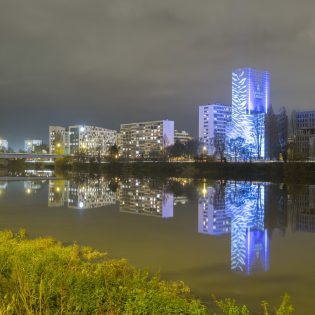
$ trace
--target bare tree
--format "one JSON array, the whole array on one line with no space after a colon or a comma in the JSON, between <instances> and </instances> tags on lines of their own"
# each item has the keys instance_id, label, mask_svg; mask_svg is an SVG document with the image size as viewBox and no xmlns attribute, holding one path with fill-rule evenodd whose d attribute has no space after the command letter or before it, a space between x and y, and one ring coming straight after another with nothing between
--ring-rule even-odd
<instances>
[{"instance_id":1,"label":"bare tree","mask_svg":"<svg viewBox=\"0 0 315 315\"><path fill-rule=\"evenodd\" d=\"M220 159L221 163L222 162L224 158L225 146L225 140L221 138L217 138L214 140L215 154L215 155L219 155Z\"/></svg>"},{"instance_id":2,"label":"bare tree","mask_svg":"<svg viewBox=\"0 0 315 315\"><path fill-rule=\"evenodd\" d=\"M264 114L256 114L254 117L253 123L254 131L255 142L257 153L257 158L260 159L261 157L262 142L264 138L265 123Z\"/></svg>"}]
</instances>

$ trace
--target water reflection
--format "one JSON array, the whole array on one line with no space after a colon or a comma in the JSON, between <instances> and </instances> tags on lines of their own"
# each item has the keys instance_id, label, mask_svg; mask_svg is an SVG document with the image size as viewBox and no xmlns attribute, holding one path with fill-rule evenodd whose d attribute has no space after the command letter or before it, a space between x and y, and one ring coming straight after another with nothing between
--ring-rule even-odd
<instances>
[{"instance_id":1,"label":"water reflection","mask_svg":"<svg viewBox=\"0 0 315 315\"><path fill-rule=\"evenodd\" d=\"M297 191L292 190L289 195L289 199L288 201L290 209L290 219L291 227L292 231L315 232L315 186L303 186Z\"/></svg>"},{"instance_id":2,"label":"water reflection","mask_svg":"<svg viewBox=\"0 0 315 315\"><path fill-rule=\"evenodd\" d=\"M87 209L107 206L119 203L120 212L147 215L163 218L170 218L174 216L174 206L186 204L198 193L198 233L216 236L227 234L231 234L231 270L249 273L255 270L268 271L268 265L269 237L276 231L283 235L288 228L293 232L315 232L315 185L291 185L247 182L225 181L219 181L208 183L204 182L198 187L191 179L173 178L166 180L159 180L148 178L129 178L125 179L100 177L92 178L85 177L68 180L61 179L49 180L48 207L66 207L80 209ZM24 182L25 194L32 194L44 187L46 180L28 180ZM8 181L0 181L0 197L7 189Z\"/></svg>"},{"instance_id":3,"label":"water reflection","mask_svg":"<svg viewBox=\"0 0 315 315\"><path fill-rule=\"evenodd\" d=\"M231 233L231 271L240 272L250 274L254 271L267 271L269 267L269 237L264 223L265 211L264 213L265 195L265 184L259 183L227 182L221 182L208 187L204 187L198 203L198 229L199 233L214 235L219 235Z\"/></svg>"},{"instance_id":4,"label":"water reflection","mask_svg":"<svg viewBox=\"0 0 315 315\"><path fill-rule=\"evenodd\" d=\"M206 188L205 182L203 185L202 194L199 199L198 206L198 232L203 234L216 235L220 235L230 233L231 229L231 222L230 218L226 212L225 203L225 192L223 183L214 185Z\"/></svg>"},{"instance_id":5,"label":"water reflection","mask_svg":"<svg viewBox=\"0 0 315 315\"><path fill-rule=\"evenodd\" d=\"M173 217L174 209L174 197L173 193L167 192L165 186L157 183L150 179L136 179L132 178L126 180L119 183L119 194L120 211L123 212L153 216L165 218L169 218Z\"/></svg>"},{"instance_id":6,"label":"water reflection","mask_svg":"<svg viewBox=\"0 0 315 315\"><path fill-rule=\"evenodd\" d=\"M4 194L7 188L8 184L8 182L4 181L0 181L0 197Z\"/></svg>"},{"instance_id":7,"label":"water reflection","mask_svg":"<svg viewBox=\"0 0 315 315\"><path fill-rule=\"evenodd\" d=\"M33 181L24 181L24 190L27 195L33 194L42 189L46 183L46 181L45 180L41 181L35 180L31 180Z\"/></svg>"},{"instance_id":8,"label":"water reflection","mask_svg":"<svg viewBox=\"0 0 315 315\"><path fill-rule=\"evenodd\" d=\"M82 209L86 209L102 207L115 204L116 202L116 193L110 189L110 182L104 178L90 178L83 181L61 180L49 181L48 206L51 207L61 207L66 206L69 208Z\"/></svg>"},{"instance_id":9,"label":"water reflection","mask_svg":"<svg viewBox=\"0 0 315 315\"><path fill-rule=\"evenodd\" d=\"M212 237L219 237L225 235L230 238L230 265L232 271L249 275L255 272L265 272L269 270L270 250L270 240L274 233L284 235L289 228L293 232L315 232L315 186L302 186L253 182L219 181L197 183L192 180L175 178L161 180L149 178L108 178L100 176L90 177L81 176L77 178L49 180L32 180L24 181L23 187L26 194L34 194L48 184L48 207L66 207L84 210L118 204L119 212L149 216L165 219L174 218L174 207L180 205L193 203L197 197L198 203L198 233ZM7 181L0 181L0 198L7 191L9 186Z\"/></svg>"}]
</instances>

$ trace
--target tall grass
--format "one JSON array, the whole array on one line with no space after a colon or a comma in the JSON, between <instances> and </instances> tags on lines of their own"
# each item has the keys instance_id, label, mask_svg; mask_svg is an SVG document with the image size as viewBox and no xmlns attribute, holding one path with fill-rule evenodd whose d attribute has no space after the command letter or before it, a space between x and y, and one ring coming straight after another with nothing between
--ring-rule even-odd
<instances>
[{"instance_id":1,"label":"tall grass","mask_svg":"<svg viewBox=\"0 0 315 315\"><path fill-rule=\"evenodd\" d=\"M147 271L140 270L128 264L126 260L118 260L108 259L105 253L101 253L90 248L76 245L65 246L51 238L26 239L24 230L15 235L10 231L0 231L0 315L23 314L114 314L205 314L209 313L199 300L192 298L189 289L181 282L164 282L156 275L151 277ZM250 314L238 311L235 301L229 300L217 301L218 314ZM285 315L290 313L283 312L276 315ZM269 314L266 306L265 315ZM284 308L288 310L287 306L287 302Z\"/></svg>"}]
</instances>

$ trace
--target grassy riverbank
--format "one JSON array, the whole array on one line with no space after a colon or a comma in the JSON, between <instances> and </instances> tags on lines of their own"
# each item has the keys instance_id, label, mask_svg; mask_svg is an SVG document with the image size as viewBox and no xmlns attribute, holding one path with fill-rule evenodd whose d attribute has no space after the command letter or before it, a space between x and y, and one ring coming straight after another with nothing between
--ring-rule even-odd
<instances>
[{"instance_id":1,"label":"grassy riverbank","mask_svg":"<svg viewBox=\"0 0 315 315\"><path fill-rule=\"evenodd\" d=\"M15 235L10 231L2 231L0 235L0 314L160 314L213 314L251 314L245 306L238 307L233 300L215 301L217 311L210 312L199 300L192 297L188 287L180 282L172 283L160 280L158 276L151 276L146 272L133 267L124 260L115 260L107 258L106 254L98 252L89 248L76 245L65 246L50 238L27 239L23 230ZM275 314L280 315L291 314L292 308L286 296L280 306L274 313L269 313L267 303L262 304L263 314Z\"/></svg>"}]
</instances>

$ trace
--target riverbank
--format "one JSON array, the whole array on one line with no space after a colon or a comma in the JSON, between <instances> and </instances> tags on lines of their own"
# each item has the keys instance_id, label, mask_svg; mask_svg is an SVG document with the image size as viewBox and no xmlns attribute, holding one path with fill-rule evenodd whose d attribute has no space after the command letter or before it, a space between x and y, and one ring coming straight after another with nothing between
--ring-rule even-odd
<instances>
[{"instance_id":1,"label":"riverbank","mask_svg":"<svg viewBox=\"0 0 315 315\"><path fill-rule=\"evenodd\" d=\"M132 266L125 260L109 259L107 255L86 247L81 247L75 244L66 246L50 238L27 239L23 230L14 235L11 231L1 231L0 236L0 260L1 264L0 281L1 296L0 301L0 314L7 314L165 314L207 314L216 312L218 314L240 314L250 314L246 306L237 307L233 300L228 299L215 302L217 310L207 310L205 306L191 295L189 288L181 282L167 282L162 280L157 276L150 276L147 271L140 270ZM292 308L289 299L286 295L277 311L279 315L292 314ZM263 304L264 314L269 314L267 303Z\"/></svg>"},{"instance_id":2,"label":"riverbank","mask_svg":"<svg viewBox=\"0 0 315 315\"><path fill-rule=\"evenodd\" d=\"M73 171L102 172L114 175L150 176L179 177L186 177L198 179L204 178L213 179L238 180L251 181L266 181L275 182L296 183L311 184L315 183L315 163L307 162L292 162L288 163L276 162L232 163L208 162L157 162L149 161L147 162L116 162L99 164L77 163L56 163L56 170L65 171Z\"/></svg>"},{"instance_id":3,"label":"riverbank","mask_svg":"<svg viewBox=\"0 0 315 315\"><path fill-rule=\"evenodd\" d=\"M233 162L226 163L216 162L178 162L150 161L128 162L88 163L80 163L76 162L70 158L62 158L55 161L55 166L48 166L41 163L28 164L21 161L10 161L4 170L12 172L21 172L26 169L36 169L40 170L47 169L51 170L55 169L58 172L62 173L71 171L72 172L106 173L112 176L121 176L125 175L140 176L173 177L186 177L198 179L204 178L213 179L238 180L251 181L263 181L308 184L315 184L315 162L290 162L286 163L280 162L255 162L251 163Z\"/></svg>"}]
</instances>

